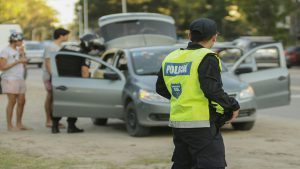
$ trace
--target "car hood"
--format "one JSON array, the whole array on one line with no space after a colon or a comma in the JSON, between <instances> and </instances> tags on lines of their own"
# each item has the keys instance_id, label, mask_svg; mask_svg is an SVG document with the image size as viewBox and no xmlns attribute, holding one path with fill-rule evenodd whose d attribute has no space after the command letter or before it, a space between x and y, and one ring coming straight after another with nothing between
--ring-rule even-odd
<instances>
[{"instance_id":1,"label":"car hood","mask_svg":"<svg viewBox=\"0 0 300 169\"><path fill-rule=\"evenodd\" d=\"M226 92L229 93L237 93L249 86L248 85L247 83L242 81L236 76L228 72L223 72L221 76L222 76L223 87ZM155 75L151 76L140 76L136 77L136 84L142 89L144 89L149 91L154 92L156 87L157 76L153 76Z\"/></svg>"}]
</instances>

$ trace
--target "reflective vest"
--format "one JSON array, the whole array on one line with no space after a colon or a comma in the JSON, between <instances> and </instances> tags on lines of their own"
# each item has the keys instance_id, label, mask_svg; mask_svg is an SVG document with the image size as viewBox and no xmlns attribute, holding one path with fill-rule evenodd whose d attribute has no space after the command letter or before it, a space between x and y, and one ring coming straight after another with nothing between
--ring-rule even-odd
<instances>
[{"instance_id":1,"label":"reflective vest","mask_svg":"<svg viewBox=\"0 0 300 169\"><path fill-rule=\"evenodd\" d=\"M170 119L169 126L176 128L189 128L210 127L209 100L205 96L201 89L198 74L198 68L204 57L209 53L215 53L207 48L202 48L195 50L183 50L179 49L174 51L167 56L162 63L163 77L168 90L171 94L170 105L171 103L170 112ZM215 102L212 102L215 106L217 112L223 114L223 108ZM221 62L219 58L215 55L218 58L220 70L222 70Z\"/></svg>"}]
</instances>

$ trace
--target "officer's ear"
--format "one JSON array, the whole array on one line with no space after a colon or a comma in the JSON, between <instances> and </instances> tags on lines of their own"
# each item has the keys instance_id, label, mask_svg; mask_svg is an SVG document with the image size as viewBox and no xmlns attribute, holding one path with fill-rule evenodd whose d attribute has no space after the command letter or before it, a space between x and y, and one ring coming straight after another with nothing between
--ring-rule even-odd
<instances>
[{"instance_id":1,"label":"officer's ear","mask_svg":"<svg viewBox=\"0 0 300 169\"><path fill-rule=\"evenodd\" d=\"M217 40L217 39L218 34L217 34L212 37L212 41L214 44Z\"/></svg>"},{"instance_id":2,"label":"officer's ear","mask_svg":"<svg viewBox=\"0 0 300 169\"><path fill-rule=\"evenodd\" d=\"M191 32L189 30L188 37L191 42Z\"/></svg>"}]
</instances>

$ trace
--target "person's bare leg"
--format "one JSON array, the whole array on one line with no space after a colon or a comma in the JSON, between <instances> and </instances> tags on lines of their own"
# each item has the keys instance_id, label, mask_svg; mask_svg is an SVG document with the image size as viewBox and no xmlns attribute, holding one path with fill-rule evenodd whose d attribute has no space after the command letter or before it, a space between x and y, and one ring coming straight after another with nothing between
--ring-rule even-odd
<instances>
[{"instance_id":1,"label":"person's bare leg","mask_svg":"<svg viewBox=\"0 0 300 169\"><path fill-rule=\"evenodd\" d=\"M52 125L51 112L52 114L52 93L51 91L47 91L47 94L44 107L45 107L46 117L46 127L51 127Z\"/></svg>"},{"instance_id":2,"label":"person's bare leg","mask_svg":"<svg viewBox=\"0 0 300 169\"><path fill-rule=\"evenodd\" d=\"M7 94L8 102L7 109L6 107L7 119L7 129L8 131L12 131L15 130L12 123L12 120L14 107L16 103L17 95L13 94Z\"/></svg>"},{"instance_id":3,"label":"person's bare leg","mask_svg":"<svg viewBox=\"0 0 300 169\"><path fill-rule=\"evenodd\" d=\"M17 95L17 118L16 125L17 129L21 130L28 129L23 125L22 120L23 114L25 103L25 94L21 94Z\"/></svg>"}]
</instances>

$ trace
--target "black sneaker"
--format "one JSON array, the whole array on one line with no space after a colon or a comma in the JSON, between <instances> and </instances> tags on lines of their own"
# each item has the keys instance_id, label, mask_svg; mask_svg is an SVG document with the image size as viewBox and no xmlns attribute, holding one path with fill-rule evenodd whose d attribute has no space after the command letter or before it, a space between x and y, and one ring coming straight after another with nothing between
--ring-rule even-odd
<instances>
[{"instance_id":1,"label":"black sneaker","mask_svg":"<svg viewBox=\"0 0 300 169\"><path fill-rule=\"evenodd\" d=\"M68 127L67 132L68 133L81 133L85 131L82 129L80 129L75 126L71 127Z\"/></svg>"},{"instance_id":2,"label":"black sneaker","mask_svg":"<svg viewBox=\"0 0 300 169\"><path fill-rule=\"evenodd\" d=\"M59 128L58 126L54 126L53 124L52 129L52 134L55 134L60 133Z\"/></svg>"}]
</instances>

